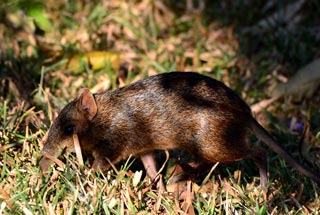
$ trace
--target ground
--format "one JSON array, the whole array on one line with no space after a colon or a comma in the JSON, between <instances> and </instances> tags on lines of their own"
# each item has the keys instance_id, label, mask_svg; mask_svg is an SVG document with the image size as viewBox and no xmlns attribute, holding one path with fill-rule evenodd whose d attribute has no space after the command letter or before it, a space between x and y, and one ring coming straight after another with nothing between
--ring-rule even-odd
<instances>
[{"instance_id":1,"label":"ground","mask_svg":"<svg viewBox=\"0 0 320 215\"><path fill-rule=\"evenodd\" d=\"M319 185L295 171L267 147L269 162L269 193L265 197L259 186L259 174L254 164L248 160L229 164L218 164L189 180L170 184L170 174L174 169L179 170L176 159L171 159L163 172L168 192L160 193L142 171L138 161L132 157L117 165L107 173L96 173L91 170L90 158L85 159L85 166L80 168L74 153L65 153L59 159L65 164L64 169L54 164L47 175L42 175L38 162L45 134L61 108L76 96L80 87L87 87L94 91L111 90L151 75L171 71L195 71L220 80L233 89L250 105L272 99L272 89L279 84L291 79L302 68L319 57L320 33L318 28L320 5L317 1L284 1L280 3L266 3L251 1L162 1L158 0L124 1L74 1L50 0L44 5L41 1L5 0L0 7L0 165L0 214L147 214L151 213L180 214L318 214L320 209ZM319 173L319 144L320 116L319 93L314 89L309 95L304 93L283 95L255 112L256 118L278 141L288 151L300 162ZM254 136L247 138L251 145L262 144ZM182 153L175 156L183 160L190 161L190 157Z\"/></svg>"}]
</instances>

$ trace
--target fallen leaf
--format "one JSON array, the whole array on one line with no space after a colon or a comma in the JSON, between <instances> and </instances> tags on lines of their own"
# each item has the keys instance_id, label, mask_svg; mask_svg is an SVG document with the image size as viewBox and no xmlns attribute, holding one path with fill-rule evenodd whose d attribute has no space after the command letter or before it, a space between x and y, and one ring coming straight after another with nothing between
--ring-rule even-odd
<instances>
[{"instance_id":1,"label":"fallen leaf","mask_svg":"<svg viewBox=\"0 0 320 215\"><path fill-rule=\"evenodd\" d=\"M192 183L191 181L187 181L187 189L184 194L186 196L183 197L185 197L181 207L186 214L195 215L195 213L194 208L192 203L194 199L194 191L192 189ZM183 195L183 194L181 194L181 199Z\"/></svg>"},{"instance_id":2,"label":"fallen leaf","mask_svg":"<svg viewBox=\"0 0 320 215\"><path fill-rule=\"evenodd\" d=\"M141 180L142 175L143 171L136 171L132 180L132 183L135 188Z\"/></svg>"},{"instance_id":3,"label":"fallen leaf","mask_svg":"<svg viewBox=\"0 0 320 215\"><path fill-rule=\"evenodd\" d=\"M113 197L112 199L111 197L110 203L109 201L108 207L111 209L117 205L117 199Z\"/></svg>"},{"instance_id":4,"label":"fallen leaf","mask_svg":"<svg viewBox=\"0 0 320 215\"><path fill-rule=\"evenodd\" d=\"M97 51L92 51L94 52L89 52L81 54L77 54L75 55L70 58L66 68L70 70L75 73L78 73L84 71L85 66L84 64L88 65L89 68L94 71L97 70L101 69L109 65L110 65L110 67L116 70L118 70L120 66L120 54L118 53L109 52Z\"/></svg>"},{"instance_id":5,"label":"fallen leaf","mask_svg":"<svg viewBox=\"0 0 320 215\"><path fill-rule=\"evenodd\" d=\"M270 99L266 99L262 100L259 102L255 104L251 105L251 108L252 112L256 114L259 113L265 109L270 105L276 101L279 97L274 97Z\"/></svg>"}]
</instances>

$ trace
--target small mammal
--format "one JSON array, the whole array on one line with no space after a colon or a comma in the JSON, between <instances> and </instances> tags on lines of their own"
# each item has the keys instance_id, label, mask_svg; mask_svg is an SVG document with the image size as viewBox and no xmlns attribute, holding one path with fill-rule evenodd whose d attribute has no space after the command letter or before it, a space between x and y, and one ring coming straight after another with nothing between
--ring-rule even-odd
<instances>
[{"instance_id":1,"label":"small mammal","mask_svg":"<svg viewBox=\"0 0 320 215\"><path fill-rule=\"evenodd\" d=\"M172 72L152 76L129 85L110 92L104 92L92 94L88 89L81 89L77 98L64 107L51 127L42 152L55 156L56 152L63 147L74 149L72 136L75 132L78 136L82 150L91 152L94 158L93 169L107 170L110 166L106 158L115 163L127 157L131 154L139 155L149 175L153 180L157 172L152 154L152 150L163 150L181 148L209 163L220 162L230 162L248 158L253 160L259 168L261 187L265 187L267 183L267 159L265 150L257 147L249 147L245 140L247 130L251 129L254 133L258 137L283 158L294 168L315 181L320 183L320 177L301 165L276 143L270 135L253 117L249 107L236 93L221 82L206 76L190 72ZM47 169L50 161L47 157L43 156L40 161L43 171Z\"/></svg>"}]
</instances>

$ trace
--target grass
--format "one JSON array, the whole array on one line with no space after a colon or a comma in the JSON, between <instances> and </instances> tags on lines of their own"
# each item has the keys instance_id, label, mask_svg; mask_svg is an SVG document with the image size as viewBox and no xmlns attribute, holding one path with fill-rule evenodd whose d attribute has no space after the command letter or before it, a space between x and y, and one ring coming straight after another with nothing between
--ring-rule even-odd
<instances>
[{"instance_id":1,"label":"grass","mask_svg":"<svg viewBox=\"0 0 320 215\"><path fill-rule=\"evenodd\" d=\"M76 96L80 87L88 87L96 91L113 89L119 86L119 64L127 68L125 85L153 74L171 71L196 71L218 79L235 89L250 105L267 97L268 88L279 82L278 76L287 77L293 71L319 55L318 41L314 35L314 12L319 12L320 8L316 1L304 5L301 15L303 19L294 30L287 31L280 26L264 33L264 37L241 33L243 28L255 24L257 15L262 19L271 14L270 10L261 12L261 4L237 4L233 7L227 3L205 1L206 6L202 13L192 10L187 12L182 2L154 1L60 1L48 1L41 11L47 12L36 19L51 23L51 27L42 29L31 21L35 14L20 15L27 10L20 1L6 1L0 8L0 15L4 20L0 26L0 114L0 214L184 214L319 214L320 208L319 185L292 170L276 155L268 149L270 182L269 187L270 192L265 202L259 187L258 171L251 161L242 161L230 164L219 164L212 174L168 186L169 193L160 194L152 185L151 181L140 172L139 162L131 157L104 174L90 170L90 159L86 160L85 168L79 167L74 154L64 154L61 158L67 166L63 169L53 165L48 175L42 175L37 162L41 154L42 139L59 111L69 101ZM290 153L301 162L304 161L298 153L300 133L290 130L287 125L293 119L310 123L314 144L319 147L319 106L317 100L319 95L314 95L313 101L306 99L299 104L292 103L287 99L278 100L257 117ZM94 71L87 64L82 71L71 71L66 63L76 55L99 50L120 54L120 63L112 66L108 64ZM173 159L166 169L165 180L169 179L169 173L176 166ZM249 137L250 142L256 145L257 139ZM282 9L281 5L272 12ZM316 171L320 166L313 165ZM38 1L29 1L38 5ZM243 10L249 11L244 16Z\"/></svg>"}]
</instances>

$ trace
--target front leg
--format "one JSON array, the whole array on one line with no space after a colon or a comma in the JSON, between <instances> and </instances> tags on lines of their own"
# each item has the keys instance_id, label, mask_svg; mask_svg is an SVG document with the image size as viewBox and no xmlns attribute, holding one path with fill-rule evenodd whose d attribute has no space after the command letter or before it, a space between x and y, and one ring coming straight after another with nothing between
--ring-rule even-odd
<instances>
[{"instance_id":1,"label":"front leg","mask_svg":"<svg viewBox=\"0 0 320 215\"><path fill-rule=\"evenodd\" d=\"M109 163L105 158L99 157L97 158L95 158L93 163L92 168L95 171L99 171L97 170L104 171L105 171L109 169L110 168L110 164Z\"/></svg>"},{"instance_id":2,"label":"front leg","mask_svg":"<svg viewBox=\"0 0 320 215\"><path fill-rule=\"evenodd\" d=\"M94 161L92 167L93 170L96 171L100 170L101 171L105 171L109 169L110 168L110 164L106 157L107 156L102 155L100 152L95 150L92 154L94 158Z\"/></svg>"}]
</instances>

